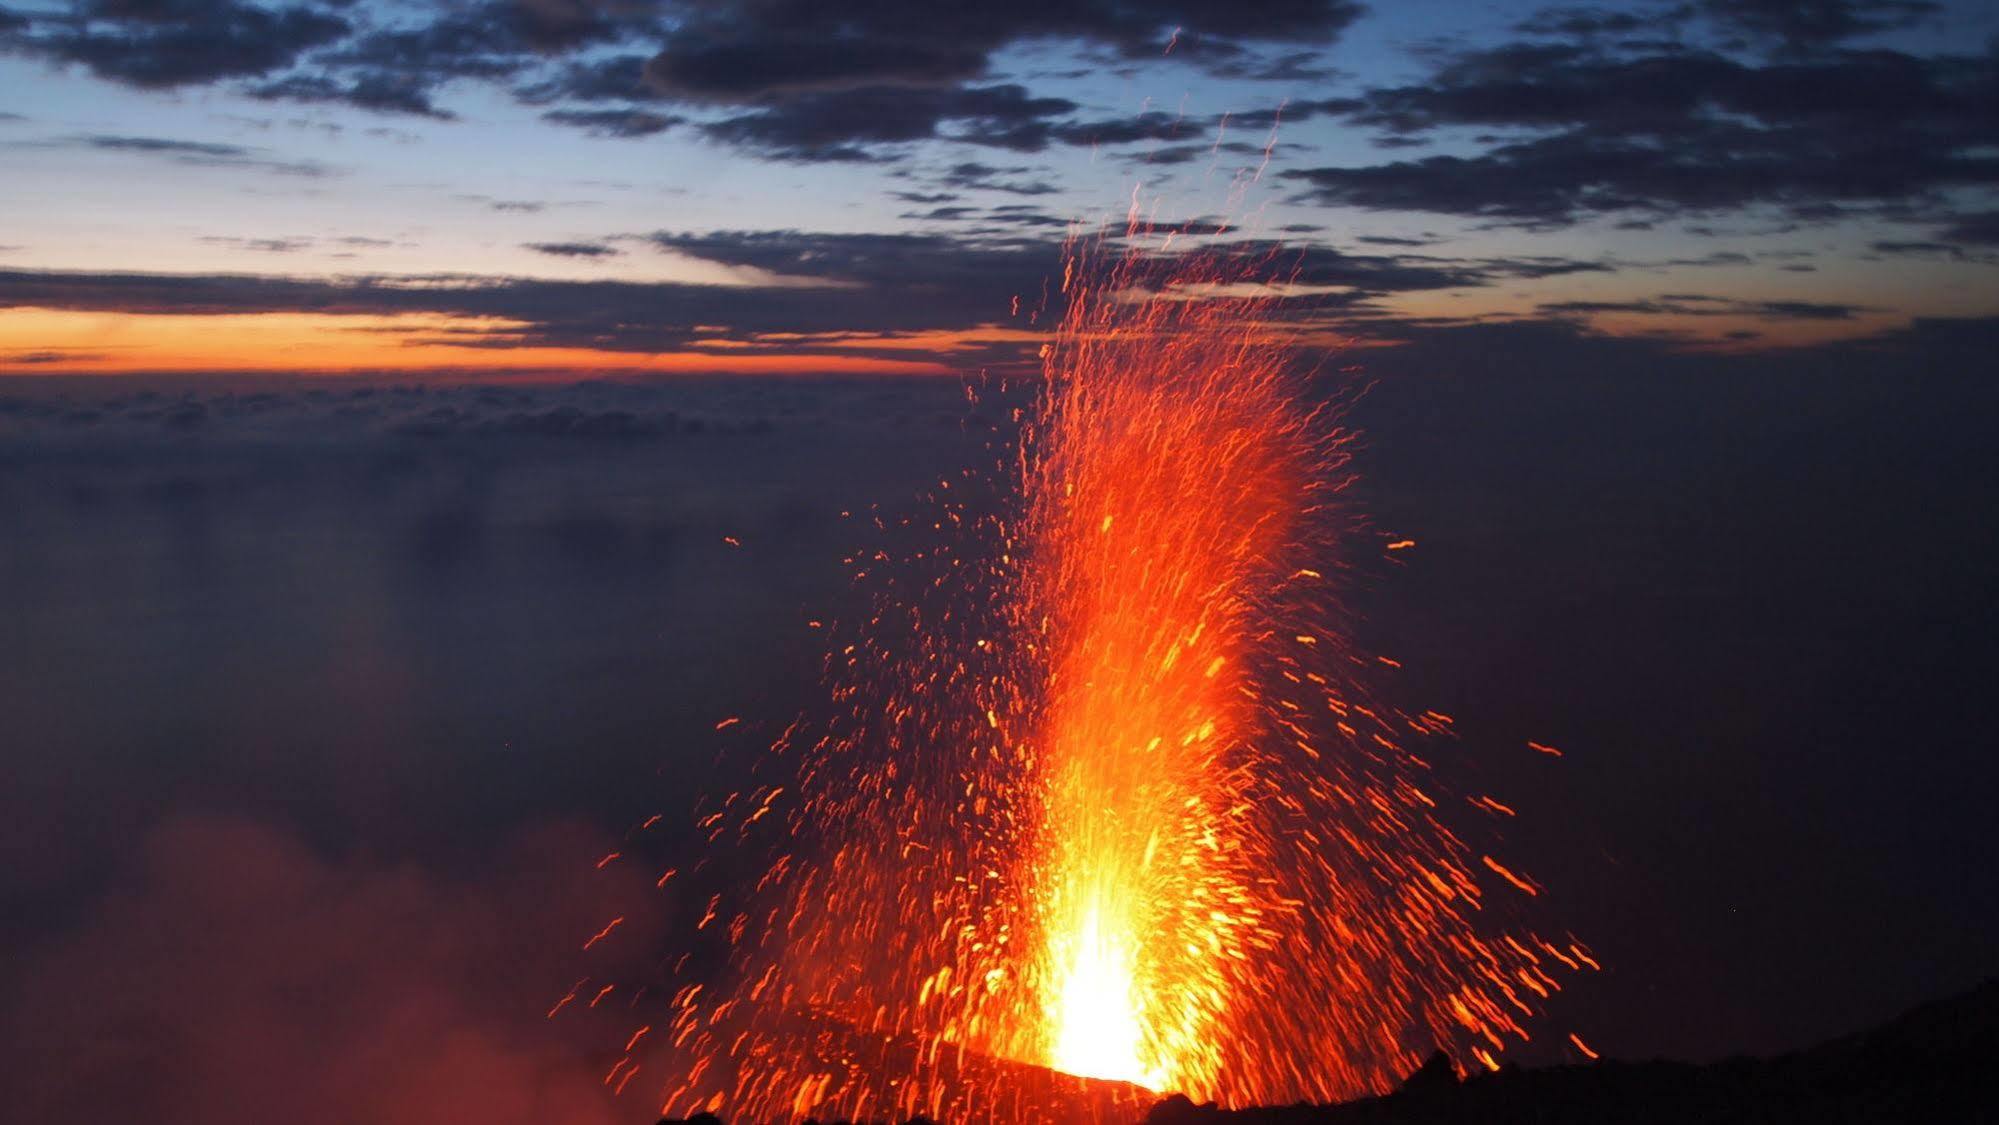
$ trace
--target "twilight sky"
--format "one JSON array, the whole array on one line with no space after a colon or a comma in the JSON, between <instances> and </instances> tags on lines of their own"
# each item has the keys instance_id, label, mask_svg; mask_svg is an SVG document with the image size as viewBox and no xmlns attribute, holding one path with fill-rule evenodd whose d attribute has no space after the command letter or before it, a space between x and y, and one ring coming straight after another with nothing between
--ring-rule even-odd
<instances>
[{"instance_id":1,"label":"twilight sky","mask_svg":"<svg viewBox=\"0 0 1999 1125\"><path fill-rule=\"evenodd\" d=\"M1302 339L1385 345L1449 338L1493 321L1528 322L1549 338L1638 337L1660 350L1883 346L1930 334L1988 331L1999 301L1999 11L1967 0L1698 0L1563 7L1447 0L1370 7L1350 0L832 4L808 0L510 0L441 4L373 0L268 6L243 0L8 0L0 16L0 372L351 370L972 371L1033 355L1032 316L1070 223L1121 221L1130 206L1191 234L1179 244L1282 242Z\"/></svg>"}]
</instances>

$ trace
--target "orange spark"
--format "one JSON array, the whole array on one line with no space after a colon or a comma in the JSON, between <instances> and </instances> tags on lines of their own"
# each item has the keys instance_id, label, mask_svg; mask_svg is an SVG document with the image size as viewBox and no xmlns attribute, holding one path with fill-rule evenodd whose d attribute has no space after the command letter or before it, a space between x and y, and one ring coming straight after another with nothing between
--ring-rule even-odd
<instances>
[{"instance_id":1,"label":"orange spark","mask_svg":"<svg viewBox=\"0 0 1999 1125\"><path fill-rule=\"evenodd\" d=\"M582 948L586 951L605 938L625 920L623 916L616 917L586 942Z\"/></svg>"},{"instance_id":2,"label":"orange spark","mask_svg":"<svg viewBox=\"0 0 1999 1125\"><path fill-rule=\"evenodd\" d=\"M578 980L565 995L558 1000L546 1014L545 1018L552 1019L562 1008L575 999L581 987L588 981L587 977Z\"/></svg>"},{"instance_id":3,"label":"orange spark","mask_svg":"<svg viewBox=\"0 0 1999 1125\"><path fill-rule=\"evenodd\" d=\"M1520 890L1530 895L1538 895L1538 889L1489 856L1482 857L1485 865Z\"/></svg>"}]
</instances>

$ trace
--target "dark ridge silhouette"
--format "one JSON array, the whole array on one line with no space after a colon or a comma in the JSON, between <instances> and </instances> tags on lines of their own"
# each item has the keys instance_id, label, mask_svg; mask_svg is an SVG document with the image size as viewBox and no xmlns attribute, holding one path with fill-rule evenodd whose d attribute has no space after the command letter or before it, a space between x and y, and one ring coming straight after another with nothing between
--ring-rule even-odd
<instances>
[{"instance_id":1,"label":"dark ridge silhouette","mask_svg":"<svg viewBox=\"0 0 1999 1125\"><path fill-rule=\"evenodd\" d=\"M1924 1005L1877 1027L1773 1058L1734 1058L1711 1064L1605 1061L1536 1069L1511 1066L1462 1078L1445 1052L1436 1051L1393 1093L1336 1105L1302 1105L1225 1110L1176 1095L1152 1106L1143 1125L1904 1125L1999 1122L1999 987L1994 979L1958 996ZM699 1114L684 1120L691 1125L722 1125L713 1115ZM905 1125L933 1125L919 1116Z\"/></svg>"},{"instance_id":2,"label":"dark ridge silhouette","mask_svg":"<svg viewBox=\"0 0 1999 1125\"><path fill-rule=\"evenodd\" d=\"M1989 981L1966 993L1919 1007L1879 1027L1771 1059L1738 1058L1705 1065L1666 1061L1632 1062L1611 1061L1536 1069L1509 1067L1460 1079L1442 1051L1434 1054L1395 1093L1338 1105L1255 1108L1229 1111L1175 1097L1155 1105L1144 1125L1780 1125L1925 1125L1999 1120L1999 981Z\"/></svg>"}]
</instances>

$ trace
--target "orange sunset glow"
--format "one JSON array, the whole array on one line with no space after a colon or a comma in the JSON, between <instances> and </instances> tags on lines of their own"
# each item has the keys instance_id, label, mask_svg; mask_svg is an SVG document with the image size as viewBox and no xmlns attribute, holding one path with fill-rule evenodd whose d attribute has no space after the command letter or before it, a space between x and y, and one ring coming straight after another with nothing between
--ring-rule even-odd
<instances>
[{"instance_id":1,"label":"orange sunset glow","mask_svg":"<svg viewBox=\"0 0 1999 1125\"><path fill-rule=\"evenodd\" d=\"M937 361L843 355L834 350L795 352L779 347L750 354L730 354L728 340L675 352L631 353L588 348L515 345L498 349L478 341L509 341L531 325L516 321L423 314L385 316L284 313L185 316L31 310L0 311L0 354L0 371L27 374L207 373L253 371L304 373L515 370L524 371L784 374L823 373L945 374L952 370ZM893 340L881 346L903 350L950 349L965 333L934 341ZM852 341L836 341L828 349L864 346Z\"/></svg>"}]
</instances>

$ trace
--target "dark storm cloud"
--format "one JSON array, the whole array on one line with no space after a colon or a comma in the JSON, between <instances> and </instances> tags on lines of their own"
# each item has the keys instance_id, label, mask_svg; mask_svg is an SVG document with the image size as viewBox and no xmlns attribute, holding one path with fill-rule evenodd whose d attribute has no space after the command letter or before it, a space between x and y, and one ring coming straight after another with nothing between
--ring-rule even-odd
<instances>
[{"instance_id":1,"label":"dark storm cloud","mask_svg":"<svg viewBox=\"0 0 1999 1125\"><path fill-rule=\"evenodd\" d=\"M1035 286L1059 265L1060 243L1049 239L1014 239L994 245L971 245L943 234L831 234L790 230L719 231L702 234L659 232L650 237L660 248L723 265L753 268L776 274L838 282L861 282L886 288L955 291L999 289L1008 293Z\"/></svg>"},{"instance_id":2,"label":"dark storm cloud","mask_svg":"<svg viewBox=\"0 0 1999 1125\"><path fill-rule=\"evenodd\" d=\"M1250 276L1265 275L1306 286L1349 287L1370 295L1461 288L1488 284L1489 274L1476 266L1436 259L1374 255L1352 255L1327 247L1288 247L1281 243L1264 240L1242 240L1212 248L1221 259L1248 267L1261 263L1266 264L1247 270Z\"/></svg>"},{"instance_id":3,"label":"dark storm cloud","mask_svg":"<svg viewBox=\"0 0 1999 1125\"><path fill-rule=\"evenodd\" d=\"M959 205L957 206L938 206L926 211L900 213L899 218L921 221L930 221L953 222L968 220L983 213L981 208Z\"/></svg>"},{"instance_id":4,"label":"dark storm cloud","mask_svg":"<svg viewBox=\"0 0 1999 1125\"><path fill-rule=\"evenodd\" d=\"M1029 41L1063 41L1112 50L1131 57L1154 57L1173 39L1177 58L1246 78L1265 61L1245 44L1330 44L1362 11L1352 0L1293 0L1271 5L1240 5L1194 0L1152 6L1115 0L1017 5L937 5L898 0L853 7L794 0L719 3L687 12L664 33L661 49L649 57L628 54L571 63L554 76L522 87L520 96L535 104L572 101L668 102L723 110L724 116L700 125L706 137L782 161L856 162L889 158L880 147L935 138L1031 153L1052 144L1129 143L1155 134L1154 124L1057 122L1078 108L1061 98L1036 98L1020 86L976 84L989 73L993 52ZM1303 55L1292 51L1275 73L1293 74L1306 65Z\"/></svg>"},{"instance_id":5,"label":"dark storm cloud","mask_svg":"<svg viewBox=\"0 0 1999 1125\"><path fill-rule=\"evenodd\" d=\"M1307 50L1267 54L1243 52L1233 60L1217 60L1205 66L1208 72L1217 78L1275 83L1280 82L1297 84L1330 82L1342 76L1340 71L1323 63L1321 53Z\"/></svg>"},{"instance_id":6,"label":"dark storm cloud","mask_svg":"<svg viewBox=\"0 0 1999 1125\"><path fill-rule=\"evenodd\" d=\"M518 70L523 58L536 48L519 34L513 16L527 9L517 5L499 2L451 14L415 30L376 31L358 37L337 49L316 54L314 63L332 69L412 75L436 81L452 78L504 79Z\"/></svg>"},{"instance_id":7,"label":"dark storm cloud","mask_svg":"<svg viewBox=\"0 0 1999 1125\"><path fill-rule=\"evenodd\" d=\"M942 186L957 190L983 190L1023 196L1033 196L1053 194L1059 191L1057 187L1041 179L1023 179L1015 178L1032 174L1034 169L1020 166L999 167L976 161L965 161L950 166L935 181Z\"/></svg>"},{"instance_id":8,"label":"dark storm cloud","mask_svg":"<svg viewBox=\"0 0 1999 1125\"><path fill-rule=\"evenodd\" d=\"M1547 303L1536 306L1539 312L1556 316L1586 314L1617 313L1677 316L1744 316L1769 320L1850 320L1858 313L1868 311L1863 305L1777 300L1744 300L1697 294L1665 294L1655 299L1636 301L1574 301Z\"/></svg>"},{"instance_id":9,"label":"dark storm cloud","mask_svg":"<svg viewBox=\"0 0 1999 1125\"><path fill-rule=\"evenodd\" d=\"M1948 243L1926 240L1878 240L1868 243L1868 249L1874 254L1893 257L1906 256L1922 257L1937 256L1947 257L1956 260L1970 260L1963 247Z\"/></svg>"},{"instance_id":10,"label":"dark storm cloud","mask_svg":"<svg viewBox=\"0 0 1999 1125\"><path fill-rule=\"evenodd\" d=\"M1205 122L1190 122L1181 116L1160 111L1148 111L1135 116L1094 121L1068 122L1052 130L1052 135L1066 143L1086 146L1096 144L1119 145L1150 141L1182 140L1205 131Z\"/></svg>"},{"instance_id":11,"label":"dark storm cloud","mask_svg":"<svg viewBox=\"0 0 1999 1125\"><path fill-rule=\"evenodd\" d=\"M1903 121L1948 139L1971 140L1989 136L1995 126L1986 96L1994 89L1994 61L1976 56L1920 57L1889 50L1844 52L1834 57L1794 62L1748 63L1720 54L1695 50L1607 53L1578 44L1521 43L1455 55L1422 84L1371 90L1355 120L1399 132L1417 132L1445 126L1577 127L1669 137L1683 132L1697 138L1711 118L1736 115L1765 127L1879 127Z\"/></svg>"},{"instance_id":12,"label":"dark storm cloud","mask_svg":"<svg viewBox=\"0 0 1999 1125\"><path fill-rule=\"evenodd\" d=\"M984 223L1020 227L1033 227L1053 229L1067 229L1072 222L1064 217L1048 213L1027 205L1012 205L989 208L980 219Z\"/></svg>"},{"instance_id":13,"label":"dark storm cloud","mask_svg":"<svg viewBox=\"0 0 1999 1125\"><path fill-rule=\"evenodd\" d=\"M714 112L699 125L704 137L786 162L887 160L899 144L936 139L1027 152L1058 144L1123 144L1180 135L1149 114L1133 122L1064 121L1078 106L1013 85L983 83L995 52L1029 43L1061 43L1136 61L1162 56L1243 81L1324 81L1331 75L1314 61L1363 12L1356 0L1282 0L1271 5L1179 0L1158 4L1122 0L938 6L916 0L884 0L855 8L803 0L594 3L583 0L487 0L414 14L374 5L265 7L242 0L77 0L68 13L51 17L0 16L0 36L15 51L88 65L103 77L143 86L181 86L241 78L245 92L262 99L345 105L373 112L452 119L437 95L455 80L507 84L524 103L550 107L545 119L607 136L636 137L663 132L679 115L644 113L647 102Z\"/></svg>"},{"instance_id":14,"label":"dark storm cloud","mask_svg":"<svg viewBox=\"0 0 1999 1125\"><path fill-rule=\"evenodd\" d=\"M1999 245L1999 210L1962 214L1939 232L1939 237L1947 241L1980 245Z\"/></svg>"},{"instance_id":15,"label":"dark storm cloud","mask_svg":"<svg viewBox=\"0 0 1999 1125\"><path fill-rule=\"evenodd\" d=\"M71 139L73 143L87 147L115 151L129 151L211 161L237 160L247 157L250 150L238 145L135 136L92 134Z\"/></svg>"},{"instance_id":16,"label":"dark storm cloud","mask_svg":"<svg viewBox=\"0 0 1999 1125\"><path fill-rule=\"evenodd\" d=\"M1166 145L1118 157L1129 168L1143 168L1149 166L1167 167L1194 163L1204 159L1213 160L1219 153L1226 152L1234 156L1261 157L1262 146L1236 142L1226 142L1220 145L1198 142L1175 145Z\"/></svg>"},{"instance_id":17,"label":"dark storm cloud","mask_svg":"<svg viewBox=\"0 0 1999 1125\"><path fill-rule=\"evenodd\" d=\"M572 258L598 258L616 256L623 252L615 248L600 243L588 242L537 242L524 244L525 248L547 255Z\"/></svg>"},{"instance_id":18,"label":"dark storm cloud","mask_svg":"<svg viewBox=\"0 0 1999 1125\"><path fill-rule=\"evenodd\" d=\"M1917 318L1904 325L1856 336L1772 350L1717 354L1669 331L1616 335L1592 328L1587 312L1566 312L1515 320L1454 321L1388 317L1366 321L1366 333L1375 340L1401 342L1399 347L1378 349L1365 356L1364 367L1381 375L1427 375L1450 370L1457 378L1528 371L1565 377L1598 378L1607 370L1638 376L1657 374L1730 373L1750 379L1781 375L1807 380L1830 375L1878 379L1885 372L1957 372L1976 369L1999 344L1999 317ZM1824 315L1788 316L1776 311L1735 313L1776 323L1804 319L1844 319L1833 305ZM1605 302L1603 311L1624 312L1621 303Z\"/></svg>"},{"instance_id":19,"label":"dark storm cloud","mask_svg":"<svg viewBox=\"0 0 1999 1125\"><path fill-rule=\"evenodd\" d=\"M1088 120L1069 120L1050 124L1032 123L1015 130L1010 147L1023 151L1038 151L1050 143L1089 147L1155 144L1132 159L1159 164L1185 163L1216 152L1259 157L1266 153L1303 147L1299 145L1220 139L1228 130L1271 131L1283 124L1297 124L1319 117L1350 115L1366 107L1359 99L1337 98L1301 101L1268 108L1194 117L1151 109L1131 116Z\"/></svg>"},{"instance_id":20,"label":"dark storm cloud","mask_svg":"<svg viewBox=\"0 0 1999 1125\"><path fill-rule=\"evenodd\" d=\"M793 100L699 126L708 138L750 148L772 158L797 161L864 161L882 158L874 146L946 137L966 143L1033 152L1045 148L1053 131L1048 119L1072 112L1078 107L1067 99L1033 96L1023 86L1010 84L982 87L911 88L883 86L844 90Z\"/></svg>"},{"instance_id":21,"label":"dark storm cloud","mask_svg":"<svg viewBox=\"0 0 1999 1125\"><path fill-rule=\"evenodd\" d=\"M754 102L797 91L872 86L886 82L945 84L983 76L992 52L1022 41L1064 39L1113 47L1132 55L1157 55L1176 32L1188 50L1209 39L1222 49L1244 42L1330 42L1359 16L1363 8L1352 0L1286 0L1270 4L1227 3L1222 0L1170 0L1160 4L1125 0L1034 0L1019 4L936 5L923 0L887 0L860 6L830 5L810 0L728 0L702 9L673 30L647 68L648 78L662 91L690 99Z\"/></svg>"},{"instance_id":22,"label":"dark storm cloud","mask_svg":"<svg viewBox=\"0 0 1999 1125\"><path fill-rule=\"evenodd\" d=\"M314 244L311 238L253 238L230 236L202 236L200 240L206 244L226 246L242 250L265 253L293 253L310 248Z\"/></svg>"},{"instance_id":23,"label":"dark storm cloud","mask_svg":"<svg viewBox=\"0 0 1999 1125\"><path fill-rule=\"evenodd\" d=\"M108 134L84 134L45 141L19 143L13 147L78 148L159 158L190 166L252 169L297 176L323 176L333 174L331 169L317 162L276 160L264 155L264 150L233 144L192 141L170 138Z\"/></svg>"},{"instance_id":24,"label":"dark storm cloud","mask_svg":"<svg viewBox=\"0 0 1999 1125\"><path fill-rule=\"evenodd\" d=\"M307 6L271 7L231 0L82 0L62 14L33 20L0 18L0 45L37 57L83 64L102 77L146 88L197 85L232 79L254 79L247 91L260 98L348 105L369 111L450 118L433 100L440 86L457 79L502 81L530 70L552 56L626 38L652 26L648 3L598 5L578 0L494 0L466 7L451 7L417 24L372 25L384 13L361 5L342 4L338 13Z\"/></svg>"},{"instance_id":25,"label":"dark storm cloud","mask_svg":"<svg viewBox=\"0 0 1999 1125\"><path fill-rule=\"evenodd\" d=\"M431 97L431 83L425 79L383 72L366 72L350 79L327 74L298 74L256 86L249 91L253 97L264 100L347 105L368 111L454 120L455 115L436 106Z\"/></svg>"},{"instance_id":26,"label":"dark storm cloud","mask_svg":"<svg viewBox=\"0 0 1999 1125\"><path fill-rule=\"evenodd\" d=\"M516 95L533 105L568 101L629 103L617 112L635 112L647 102L676 102L701 112L722 112L699 127L707 137L789 161L862 161L887 158L882 146L936 138L1031 153L1052 145L1120 145L1205 135L1220 125L1221 117L1181 118L1158 112L1099 120L1062 120L1080 108L1064 98L1037 97L1018 84L969 85L940 71L933 81L906 67L872 66L870 58L834 50L827 64L774 67L791 86L758 77L765 63L732 61L723 79L697 88L657 78L658 63L626 54L567 64L553 76L520 88ZM1336 100L1302 102L1285 110L1285 120L1301 120L1344 105ZM559 111L545 115L550 121L591 127L606 111ZM1265 128L1275 120L1275 110L1257 110L1229 120ZM832 50L817 43L797 47L799 51ZM836 67L843 78L827 77ZM983 68L965 69L968 78Z\"/></svg>"},{"instance_id":27,"label":"dark storm cloud","mask_svg":"<svg viewBox=\"0 0 1999 1125\"><path fill-rule=\"evenodd\" d=\"M1649 8L1620 8L1605 6L1557 6L1544 9L1516 25L1516 30L1533 35L1585 38L1626 37L1627 43L1674 38L1692 20L1710 20L1719 39L1732 46L1759 46L1799 54L1882 32L1917 26L1938 13L1942 6L1929 0L1697 0Z\"/></svg>"},{"instance_id":28,"label":"dark storm cloud","mask_svg":"<svg viewBox=\"0 0 1999 1125\"><path fill-rule=\"evenodd\" d=\"M454 80L506 81L535 68L548 57L622 39L648 26L644 4L615 8L573 1L490 0L467 8L449 10L422 26L368 30L309 57L309 69L254 89L257 96L312 102L338 102L369 110L447 118L451 116L433 104L438 88Z\"/></svg>"},{"instance_id":29,"label":"dark storm cloud","mask_svg":"<svg viewBox=\"0 0 1999 1125\"><path fill-rule=\"evenodd\" d=\"M19 52L55 61L81 64L100 77L135 86L155 88L204 84L223 79L262 76L291 65L303 51L336 41L352 29L344 17L302 6L270 8L231 0L100 0L73 4L60 15L37 17L31 24L9 27L0 19L0 33L9 34L4 44Z\"/></svg>"},{"instance_id":30,"label":"dark storm cloud","mask_svg":"<svg viewBox=\"0 0 1999 1125\"><path fill-rule=\"evenodd\" d=\"M1359 98L1328 98L1291 101L1277 107L1232 113L1227 116L1227 122L1231 127L1261 129L1268 129L1284 123L1294 124L1325 117L1346 117L1366 109L1367 103Z\"/></svg>"},{"instance_id":31,"label":"dark storm cloud","mask_svg":"<svg viewBox=\"0 0 1999 1125\"><path fill-rule=\"evenodd\" d=\"M1936 14L1942 6L1929 0L1699 0L1698 9L1729 29L1797 51L1822 47L1871 34L1913 26Z\"/></svg>"},{"instance_id":32,"label":"dark storm cloud","mask_svg":"<svg viewBox=\"0 0 1999 1125\"><path fill-rule=\"evenodd\" d=\"M1264 238L1212 243L1205 250L1220 261L1242 266L1248 276L1267 277L1295 285L1348 288L1361 298L1403 293L1485 287L1516 279L1530 280L1587 273L1613 273L1628 267L1657 264L1564 258L1557 256L1458 258L1426 254L1356 254L1325 246L1298 246ZM1219 235L1234 229L1224 222L1198 220L1172 228L1176 234ZM1423 245L1412 240L1355 239L1356 242Z\"/></svg>"},{"instance_id":33,"label":"dark storm cloud","mask_svg":"<svg viewBox=\"0 0 1999 1125\"><path fill-rule=\"evenodd\" d=\"M644 81L661 95L697 101L740 102L761 100L769 96L891 83L942 84L978 77L986 70L985 51L959 43L897 40L840 40L814 35L793 35L781 31L763 38L705 39L699 30L675 35L673 45L644 65Z\"/></svg>"},{"instance_id":34,"label":"dark storm cloud","mask_svg":"<svg viewBox=\"0 0 1999 1125\"><path fill-rule=\"evenodd\" d=\"M1656 14L1599 7L1573 6L1556 6L1543 9L1515 25L1515 30L1529 35L1589 38L1605 35L1625 35L1654 29L1658 21Z\"/></svg>"},{"instance_id":35,"label":"dark storm cloud","mask_svg":"<svg viewBox=\"0 0 1999 1125\"><path fill-rule=\"evenodd\" d=\"M1639 222L1767 204L1805 222L1868 214L1920 218L1946 190L1999 183L1999 54L1917 55L1894 50L1849 48L1757 58L1665 40L1604 43L1593 36L1609 19L1570 10L1531 26L1560 36L1445 54L1422 83L1370 90L1347 119L1401 139L1458 138L1475 129L1483 151L1352 167L1323 167L1287 172L1315 202L1380 210L1422 210L1527 225L1561 225L1608 213L1636 213ZM1820 40L1845 38L1839 27L1869 28L1902 6L1770 4L1743 15L1800 38L1815 26Z\"/></svg>"},{"instance_id":36,"label":"dark storm cloud","mask_svg":"<svg viewBox=\"0 0 1999 1125\"><path fill-rule=\"evenodd\" d=\"M1522 258L1485 259L1478 263L1479 270L1487 274L1502 277L1535 279L1584 273L1614 272L1620 268L1618 264L1602 261L1567 259L1549 256Z\"/></svg>"},{"instance_id":37,"label":"dark storm cloud","mask_svg":"<svg viewBox=\"0 0 1999 1125\"><path fill-rule=\"evenodd\" d=\"M552 110L543 114L543 119L559 124L575 127L597 136L625 138L639 138L659 134L685 122L687 118L634 108L597 110Z\"/></svg>"},{"instance_id":38,"label":"dark storm cloud","mask_svg":"<svg viewBox=\"0 0 1999 1125\"><path fill-rule=\"evenodd\" d=\"M654 0L491 0L471 10L470 18L497 27L513 43L534 51L553 52L618 40L627 34L652 28L655 14L664 6ZM464 26L460 16L444 17L449 26Z\"/></svg>"},{"instance_id":39,"label":"dark storm cloud","mask_svg":"<svg viewBox=\"0 0 1999 1125\"><path fill-rule=\"evenodd\" d=\"M646 81L645 72L647 58L641 55L624 54L565 63L553 74L518 89L515 96L530 104L547 104L567 99L590 102L658 100L663 96Z\"/></svg>"}]
</instances>

